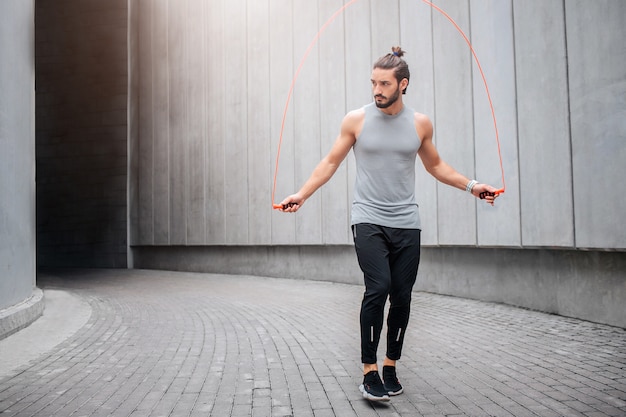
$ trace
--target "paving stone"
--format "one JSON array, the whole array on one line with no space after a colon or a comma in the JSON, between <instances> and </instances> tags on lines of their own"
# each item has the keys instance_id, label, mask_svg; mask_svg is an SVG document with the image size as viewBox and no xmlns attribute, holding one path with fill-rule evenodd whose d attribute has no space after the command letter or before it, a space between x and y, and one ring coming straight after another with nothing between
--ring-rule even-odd
<instances>
[{"instance_id":1,"label":"paving stone","mask_svg":"<svg viewBox=\"0 0 626 417\"><path fill-rule=\"evenodd\" d=\"M59 345L0 380L0 415L4 416L170 416L263 417L528 416L625 416L626 412L626 330L507 306L415 292L402 360L398 361L398 376L406 391L385 404L373 404L363 399L358 389L361 379L358 314L362 292L361 286L285 279L135 270L74 270L39 276L38 286L69 292L90 304L93 313L85 326Z\"/></svg>"}]
</instances>

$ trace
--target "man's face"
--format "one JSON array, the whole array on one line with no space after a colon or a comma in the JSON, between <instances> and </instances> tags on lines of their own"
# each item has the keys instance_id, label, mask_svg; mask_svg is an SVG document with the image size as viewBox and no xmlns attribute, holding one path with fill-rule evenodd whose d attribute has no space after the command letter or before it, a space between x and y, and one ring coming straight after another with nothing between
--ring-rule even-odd
<instances>
[{"instance_id":1,"label":"man's face","mask_svg":"<svg viewBox=\"0 0 626 417\"><path fill-rule=\"evenodd\" d=\"M395 77L393 69L387 69L375 68L372 72L371 80L372 84L372 91L377 108L388 108L396 102L400 96L401 92L401 87Z\"/></svg>"}]
</instances>

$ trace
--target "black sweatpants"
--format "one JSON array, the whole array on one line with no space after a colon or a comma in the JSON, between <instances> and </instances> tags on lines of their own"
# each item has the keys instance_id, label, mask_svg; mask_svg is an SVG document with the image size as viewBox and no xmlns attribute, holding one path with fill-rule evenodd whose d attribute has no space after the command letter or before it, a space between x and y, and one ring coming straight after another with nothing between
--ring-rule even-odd
<instances>
[{"instance_id":1,"label":"black sweatpants","mask_svg":"<svg viewBox=\"0 0 626 417\"><path fill-rule=\"evenodd\" d=\"M365 290L360 313L361 335L361 358L363 364L373 364L377 362L377 350L383 325L385 304L388 297L390 302L387 324L388 329L386 355L389 359L396 360L400 359L404 337L409 318L412 288L415 284L420 257L420 229L398 229L369 224L355 224L352 228L358 262L364 275Z\"/></svg>"}]
</instances>

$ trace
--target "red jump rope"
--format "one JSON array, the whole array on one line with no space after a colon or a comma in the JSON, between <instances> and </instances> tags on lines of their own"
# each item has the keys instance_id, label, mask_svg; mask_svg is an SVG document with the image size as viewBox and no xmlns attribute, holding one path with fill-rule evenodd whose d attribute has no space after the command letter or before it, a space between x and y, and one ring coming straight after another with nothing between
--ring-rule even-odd
<instances>
[{"instance_id":1,"label":"red jump rope","mask_svg":"<svg viewBox=\"0 0 626 417\"><path fill-rule=\"evenodd\" d=\"M284 205L274 203L280 154L286 117L295 84L305 62L308 56L322 34L330 24L350 6L359 0L351 0L335 12L321 27L309 45L297 68L289 89L287 99L285 105L282 119L276 159L276 163L273 182L272 199L272 205L274 209L286 209L294 204L292 203ZM498 195L505 192L505 184L503 164L501 149L495 113L487 82L480 62L470 41L466 35L459 26L444 10L427 0L421 0L432 8L436 10L449 20L461 35L470 49L479 70L486 92L492 116L500 166L502 183L502 188L493 193L481 193L479 197L483 199L488 195Z\"/></svg>"}]
</instances>

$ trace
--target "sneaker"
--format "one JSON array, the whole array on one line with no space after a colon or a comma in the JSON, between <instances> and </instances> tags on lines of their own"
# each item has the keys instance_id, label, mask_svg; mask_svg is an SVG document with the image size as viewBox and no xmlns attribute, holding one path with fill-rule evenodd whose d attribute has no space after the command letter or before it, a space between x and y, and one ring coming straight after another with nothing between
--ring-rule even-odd
<instances>
[{"instance_id":1,"label":"sneaker","mask_svg":"<svg viewBox=\"0 0 626 417\"><path fill-rule=\"evenodd\" d=\"M363 384L359 386L359 389L363 395L364 398L373 401L389 401L389 396L383 384L377 371L369 371L364 377Z\"/></svg>"},{"instance_id":2,"label":"sneaker","mask_svg":"<svg viewBox=\"0 0 626 417\"><path fill-rule=\"evenodd\" d=\"M393 366L383 366L383 372L384 388L388 395L393 396L401 394L403 391L403 387L399 382L396 375L396 368Z\"/></svg>"}]
</instances>

